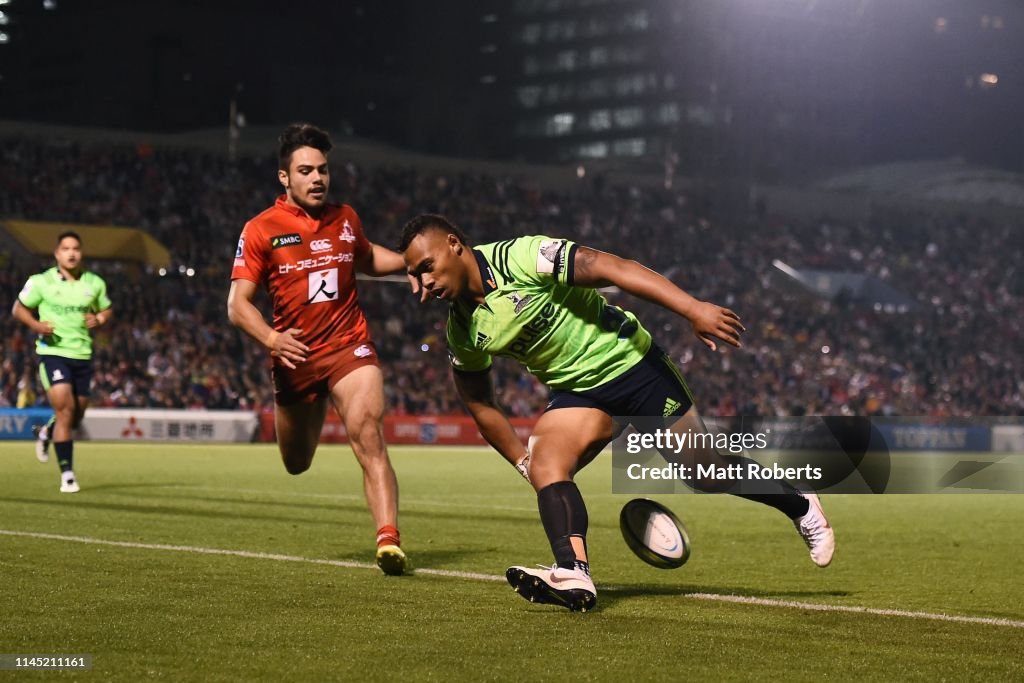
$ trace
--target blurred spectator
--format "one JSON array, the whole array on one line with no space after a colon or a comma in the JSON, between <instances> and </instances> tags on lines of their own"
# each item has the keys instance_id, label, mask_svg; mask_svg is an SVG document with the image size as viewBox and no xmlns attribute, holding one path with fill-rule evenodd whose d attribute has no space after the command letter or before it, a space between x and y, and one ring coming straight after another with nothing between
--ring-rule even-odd
<instances>
[{"instance_id":1,"label":"blurred spectator","mask_svg":"<svg viewBox=\"0 0 1024 683\"><path fill-rule=\"evenodd\" d=\"M745 221L722 220L709 212L710 201L687 191L595 185L589 193L563 193L537 188L532 182L470 173L432 174L401 167L362 168L334 161L336 199L359 206L365 224L385 243L412 214L429 211L447 214L476 242L532 233L565 236L636 259L663 272L690 293L736 309L749 329L742 348L707 352L681 319L627 296L609 294L613 302L635 310L658 341L681 364L705 414L1019 415L1024 407L1024 283L1022 225L967 216L942 218L900 210L874 216L870 224L781 221L762 211ZM138 265L89 262L107 281L118 315L96 338L94 405L261 409L271 402L266 353L227 324L223 305L241 221L259 211L279 190L272 182L276 159L244 157L231 164L225 157L200 152L120 146L92 147L25 139L0 141L0 217L143 227L170 248L174 262L165 277ZM392 414L452 413L462 411L448 379L442 307L416 304L405 283L361 283L360 296L384 365L386 399ZM900 314L820 300L788 289L771 262L777 258L791 265L869 273L916 297L918 311ZM3 364L0 368L0 405L14 405L38 389L27 331L6 316L2 324ZM544 408L547 392L510 360L495 364L496 393L511 415L531 415ZM0 297L9 307L26 278L44 263L0 253Z\"/></svg>"}]
</instances>

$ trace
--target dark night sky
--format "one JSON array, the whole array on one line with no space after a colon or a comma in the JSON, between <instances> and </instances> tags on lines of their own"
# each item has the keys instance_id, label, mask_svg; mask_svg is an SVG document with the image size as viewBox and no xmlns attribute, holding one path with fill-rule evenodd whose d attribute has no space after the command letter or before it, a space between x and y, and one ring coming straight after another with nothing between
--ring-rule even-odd
<instances>
[{"instance_id":1,"label":"dark night sky","mask_svg":"<svg viewBox=\"0 0 1024 683\"><path fill-rule=\"evenodd\" d=\"M503 104L481 90L474 60L480 5L472 0L357 2L178 1L56 0L56 10L44 10L42 0L11 0L0 8L11 21L0 28L11 37L0 49L0 118L154 130L183 130L225 125L233 93L250 124L274 124L297 119L312 120L334 129L427 151L487 155L487 136L505 134L482 127L480 113ZM780 20L777 39L810 46L799 57L826 85L850 76L864 93L858 103L830 103L827 98L813 105L842 128L845 108L865 126L873 160L942 157L961 153L971 160L1024 171L1024 139L1019 122L1024 109L1024 9L1009 1L913 0L891 2L868 1L874 15L854 45L829 45L828 26L790 29ZM753 52L743 31L761 30L773 6L798 6L797 0L725 0L733 12L724 16L733 42L729 60L745 77L733 80L730 96L753 103L773 97L814 99L814 92L803 92L791 64L783 71ZM982 11L1000 12L1001 29L977 25ZM990 71L1000 74L998 87L981 88L976 77ZM829 51L848 49L850 57L828 62ZM948 17L949 29L939 32L934 24L937 16ZM701 60L703 54L683 51L687 59Z\"/></svg>"}]
</instances>

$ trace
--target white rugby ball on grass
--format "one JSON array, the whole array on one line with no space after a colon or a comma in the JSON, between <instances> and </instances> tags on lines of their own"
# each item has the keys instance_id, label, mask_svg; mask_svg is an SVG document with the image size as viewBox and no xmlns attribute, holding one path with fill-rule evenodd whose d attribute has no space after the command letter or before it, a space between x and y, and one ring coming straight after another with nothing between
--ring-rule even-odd
<instances>
[{"instance_id":1,"label":"white rugby ball on grass","mask_svg":"<svg viewBox=\"0 0 1024 683\"><path fill-rule=\"evenodd\" d=\"M640 559L657 568L670 569L681 567L689 558L691 549L688 537L682 524L672 511L657 502L647 499L633 499L624 505L620 514L620 528L627 545Z\"/></svg>"}]
</instances>

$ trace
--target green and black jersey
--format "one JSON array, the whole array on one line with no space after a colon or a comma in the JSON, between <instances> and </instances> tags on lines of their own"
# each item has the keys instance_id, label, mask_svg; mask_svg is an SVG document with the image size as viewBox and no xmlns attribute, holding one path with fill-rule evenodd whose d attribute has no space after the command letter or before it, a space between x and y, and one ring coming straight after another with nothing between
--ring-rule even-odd
<instances>
[{"instance_id":1,"label":"green and black jersey","mask_svg":"<svg viewBox=\"0 0 1024 683\"><path fill-rule=\"evenodd\" d=\"M485 303L476 306L460 301L451 303L447 331L451 362L458 371L481 371L490 367L492 356L508 356L520 362L543 383L556 390L585 391L599 386L619 376L641 361L651 345L651 336L632 313L611 305L595 288L573 287L573 264L577 245L569 240L540 236L528 236L505 241L477 246L473 250L484 283Z\"/></svg>"},{"instance_id":2,"label":"green and black jersey","mask_svg":"<svg viewBox=\"0 0 1024 683\"><path fill-rule=\"evenodd\" d=\"M51 323L54 328L53 334L39 337L35 348L40 356L53 355L74 359L87 360L92 357L92 339L85 321L85 314L102 312L111 306L104 280L92 272L83 272L77 280L66 280L55 267L30 277L19 294L18 299L25 307L38 310L39 320Z\"/></svg>"}]
</instances>

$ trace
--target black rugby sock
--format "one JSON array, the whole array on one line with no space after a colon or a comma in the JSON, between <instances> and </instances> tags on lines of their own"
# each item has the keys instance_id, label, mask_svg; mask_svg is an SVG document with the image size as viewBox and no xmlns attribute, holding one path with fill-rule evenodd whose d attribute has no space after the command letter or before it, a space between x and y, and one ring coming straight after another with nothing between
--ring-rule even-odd
<instances>
[{"instance_id":1,"label":"black rugby sock","mask_svg":"<svg viewBox=\"0 0 1024 683\"><path fill-rule=\"evenodd\" d=\"M538 491L538 506L542 522L547 535L558 567L569 569L573 569L577 560L570 538L574 536L582 539L585 547L588 524L588 515L584 501L575 483L571 481L561 481L549 485Z\"/></svg>"},{"instance_id":2,"label":"black rugby sock","mask_svg":"<svg viewBox=\"0 0 1024 683\"><path fill-rule=\"evenodd\" d=\"M53 445L56 453L57 461L61 471L64 472L72 470L73 452L73 441L70 440L61 442L54 442Z\"/></svg>"}]
</instances>

